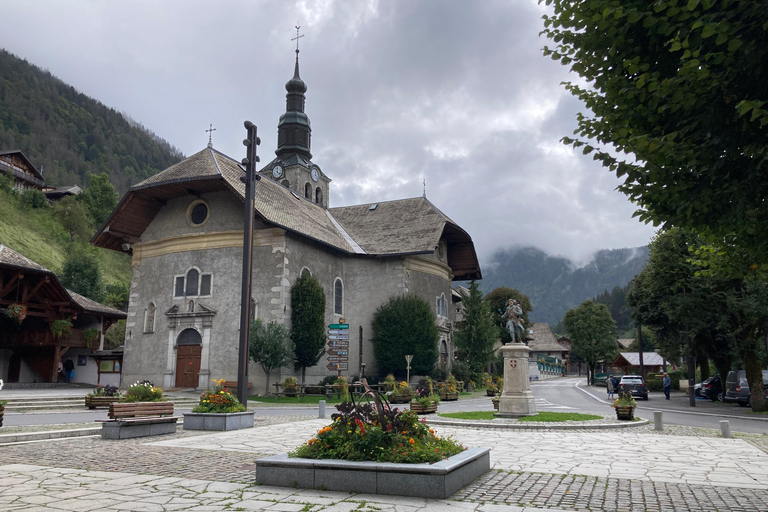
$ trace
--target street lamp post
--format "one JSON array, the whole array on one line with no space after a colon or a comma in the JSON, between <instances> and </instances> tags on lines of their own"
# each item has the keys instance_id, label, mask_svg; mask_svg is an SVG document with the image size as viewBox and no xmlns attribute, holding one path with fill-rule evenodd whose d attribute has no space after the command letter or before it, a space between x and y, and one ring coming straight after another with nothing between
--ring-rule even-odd
<instances>
[{"instance_id":1,"label":"street lamp post","mask_svg":"<svg viewBox=\"0 0 768 512\"><path fill-rule=\"evenodd\" d=\"M242 163L246 169L245 176L241 178L245 185L243 256L241 310L238 361L237 399L247 407L247 388L249 351L250 303L252 280L253 234L254 208L254 191L255 181L260 180L260 176L256 173L256 165L260 160L257 154L257 147L260 143L257 133L257 128L251 121L245 121L244 125L247 131L247 137L243 142L247 149L247 154Z\"/></svg>"}]
</instances>

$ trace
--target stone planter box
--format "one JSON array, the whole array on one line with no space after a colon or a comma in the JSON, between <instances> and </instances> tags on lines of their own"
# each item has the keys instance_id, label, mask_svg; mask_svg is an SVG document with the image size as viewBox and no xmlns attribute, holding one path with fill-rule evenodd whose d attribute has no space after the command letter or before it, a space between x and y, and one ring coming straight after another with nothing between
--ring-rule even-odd
<instances>
[{"instance_id":1,"label":"stone planter box","mask_svg":"<svg viewBox=\"0 0 768 512\"><path fill-rule=\"evenodd\" d=\"M183 430L225 431L249 428L254 426L254 411L246 411L235 413L183 413L184 418L183 423Z\"/></svg>"},{"instance_id":2,"label":"stone planter box","mask_svg":"<svg viewBox=\"0 0 768 512\"><path fill-rule=\"evenodd\" d=\"M622 420L633 420L634 407L616 407L617 419Z\"/></svg>"},{"instance_id":3,"label":"stone planter box","mask_svg":"<svg viewBox=\"0 0 768 512\"><path fill-rule=\"evenodd\" d=\"M443 393L441 392L439 396L441 400L448 401L455 401L459 399L459 394L458 392L452 393Z\"/></svg>"},{"instance_id":4,"label":"stone planter box","mask_svg":"<svg viewBox=\"0 0 768 512\"><path fill-rule=\"evenodd\" d=\"M440 499L446 499L490 469L490 448L468 448L464 452L434 464L410 464L367 462L352 462L341 460L291 458L283 454L256 460L256 484L375 494L383 494Z\"/></svg>"},{"instance_id":5,"label":"stone planter box","mask_svg":"<svg viewBox=\"0 0 768 512\"><path fill-rule=\"evenodd\" d=\"M110 404L119 402L119 397L99 396L85 396L85 406L90 409L102 407L108 408Z\"/></svg>"},{"instance_id":6,"label":"stone planter box","mask_svg":"<svg viewBox=\"0 0 768 512\"><path fill-rule=\"evenodd\" d=\"M419 402L411 401L410 404L410 410L419 414L427 414L436 412L438 404L434 402L430 402L430 404L425 409Z\"/></svg>"}]
</instances>

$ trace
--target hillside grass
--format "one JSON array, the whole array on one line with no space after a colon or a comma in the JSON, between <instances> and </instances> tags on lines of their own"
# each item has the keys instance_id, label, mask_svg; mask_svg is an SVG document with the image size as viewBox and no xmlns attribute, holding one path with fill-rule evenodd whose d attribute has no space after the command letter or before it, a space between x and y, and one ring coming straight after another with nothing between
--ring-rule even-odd
<instances>
[{"instance_id":1,"label":"hillside grass","mask_svg":"<svg viewBox=\"0 0 768 512\"><path fill-rule=\"evenodd\" d=\"M0 243L5 245L48 269L58 276L62 271L66 257L67 248L73 243L83 243L70 241L70 236L55 218L51 208L43 208L35 209L22 205L17 196L0 190ZM96 247L103 283L107 285L128 284L130 281L131 261L128 255L102 249Z\"/></svg>"}]
</instances>

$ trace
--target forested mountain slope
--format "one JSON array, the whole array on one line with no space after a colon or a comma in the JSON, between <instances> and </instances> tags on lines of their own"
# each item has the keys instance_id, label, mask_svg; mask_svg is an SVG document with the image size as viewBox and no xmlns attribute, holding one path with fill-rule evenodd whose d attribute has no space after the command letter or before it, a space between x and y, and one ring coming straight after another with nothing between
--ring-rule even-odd
<instances>
[{"instance_id":1,"label":"forested mountain slope","mask_svg":"<svg viewBox=\"0 0 768 512\"><path fill-rule=\"evenodd\" d=\"M531 321L548 323L553 326L560 321L567 310L616 286L624 286L641 271L648 257L648 247L598 251L590 262L581 268L568 259L560 256L552 256L532 246L502 250L496 253L489 264L484 265L483 272L484 279L479 283L483 292L487 293L500 286L515 288L528 296L533 304L533 310L529 315Z\"/></svg>"},{"instance_id":2,"label":"forested mountain slope","mask_svg":"<svg viewBox=\"0 0 768 512\"><path fill-rule=\"evenodd\" d=\"M123 117L120 113L81 93L49 73L5 51L0 49L0 150L21 150L43 174L47 185L88 185L88 175L106 172L116 189L121 195L131 186L181 160L183 155L166 141Z\"/></svg>"}]
</instances>

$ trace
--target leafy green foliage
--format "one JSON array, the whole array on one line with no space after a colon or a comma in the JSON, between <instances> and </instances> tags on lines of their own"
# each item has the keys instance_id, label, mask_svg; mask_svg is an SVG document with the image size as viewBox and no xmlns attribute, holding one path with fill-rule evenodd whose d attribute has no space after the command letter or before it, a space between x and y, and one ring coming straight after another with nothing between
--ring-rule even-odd
<instances>
[{"instance_id":1,"label":"leafy green foliage","mask_svg":"<svg viewBox=\"0 0 768 512\"><path fill-rule=\"evenodd\" d=\"M40 169L44 169L44 176L47 184L61 185L76 184L84 187L90 174L108 172L119 192L124 192L132 185L180 161L183 156L178 149L120 113L81 93L50 74L0 49L0 148L19 148Z\"/></svg>"},{"instance_id":2,"label":"leafy green foliage","mask_svg":"<svg viewBox=\"0 0 768 512\"><path fill-rule=\"evenodd\" d=\"M640 207L635 215L647 222L696 229L709 244L738 256L730 259L730 271L745 275L750 268L768 271L768 207L765 202L768 186L765 179L768 127L768 13L763 2L730 0L657 1L633 0L544 0L545 4L554 8L554 15L545 16L545 33L556 45L544 48L544 53L568 66L585 81L566 83L566 88L585 103L591 114L578 115L577 139L563 138L564 142L589 153L624 180L619 189Z\"/></svg>"},{"instance_id":3,"label":"leafy green foliage","mask_svg":"<svg viewBox=\"0 0 768 512\"><path fill-rule=\"evenodd\" d=\"M193 408L191 412L196 413L228 413L245 412L246 408L239 401L230 391L223 386L223 381L217 381L217 386L212 390L206 390L201 396L198 405Z\"/></svg>"},{"instance_id":4,"label":"leafy green foliage","mask_svg":"<svg viewBox=\"0 0 768 512\"><path fill-rule=\"evenodd\" d=\"M126 320L122 319L117 322L108 328L105 333L104 350L114 350L125 344Z\"/></svg>"},{"instance_id":5,"label":"leafy green foliage","mask_svg":"<svg viewBox=\"0 0 768 512\"><path fill-rule=\"evenodd\" d=\"M90 176L90 185L86 190L77 196L78 201L85 205L91 217L97 226L101 226L109 216L117 205L119 196L111 182L108 173L103 173Z\"/></svg>"},{"instance_id":6,"label":"leafy green foliage","mask_svg":"<svg viewBox=\"0 0 768 512\"><path fill-rule=\"evenodd\" d=\"M388 302L377 309L374 315L372 327L373 334L372 341L377 362L382 373L391 373L401 379L406 377L406 366L405 355L410 354L414 356L411 363L411 374L427 374L431 371L438 359L438 329L433 311L429 303L415 294L391 297Z\"/></svg>"},{"instance_id":7,"label":"leafy green foliage","mask_svg":"<svg viewBox=\"0 0 768 512\"><path fill-rule=\"evenodd\" d=\"M454 343L461 353L460 357L465 357L468 361L473 375L479 375L483 369L493 358L494 346L498 338L499 331L494 322L488 302L484 300L476 282L471 281L468 294L463 293L464 314L462 321L457 323L454 335Z\"/></svg>"},{"instance_id":8,"label":"leafy green foliage","mask_svg":"<svg viewBox=\"0 0 768 512\"><path fill-rule=\"evenodd\" d=\"M493 290L486 295L484 299L492 315L492 320L496 327L497 334L500 338L503 345L512 341L511 335L506 327L506 319L505 315L509 299L517 300L523 312L523 326L525 330L531 325L527 314L532 311L532 305L529 297L522 293L518 290L505 287L500 287Z\"/></svg>"},{"instance_id":9,"label":"leafy green foliage","mask_svg":"<svg viewBox=\"0 0 768 512\"><path fill-rule=\"evenodd\" d=\"M291 291L291 307L292 329L291 337L295 346L295 369L302 369L302 383L305 383L305 371L307 367L315 366L325 353L325 300L325 294L318 280L308 272L304 272L295 283Z\"/></svg>"},{"instance_id":10,"label":"leafy green foliage","mask_svg":"<svg viewBox=\"0 0 768 512\"><path fill-rule=\"evenodd\" d=\"M77 245L72 245L69 252L59 279L61 283L64 287L98 302L102 301L104 297L104 289L101 278L101 274L96 256L95 251L88 247Z\"/></svg>"},{"instance_id":11,"label":"leafy green foliage","mask_svg":"<svg viewBox=\"0 0 768 512\"><path fill-rule=\"evenodd\" d=\"M317 435L288 455L288 456L317 459L341 459L353 461L367 460L381 462L414 463L432 463L457 454L464 450L463 446L449 438L439 438L414 412L385 408L383 417L368 404L356 404L345 402L336 407L340 412L333 415L334 422L318 431Z\"/></svg>"},{"instance_id":12,"label":"leafy green foliage","mask_svg":"<svg viewBox=\"0 0 768 512\"><path fill-rule=\"evenodd\" d=\"M49 207L45 194L41 191L36 189L26 189L21 195L21 201L24 206L28 208L35 209L44 209Z\"/></svg>"},{"instance_id":13,"label":"leafy green foliage","mask_svg":"<svg viewBox=\"0 0 768 512\"><path fill-rule=\"evenodd\" d=\"M92 222L87 210L83 205L75 196L68 196L55 203L53 209L56 218L68 233L72 241L76 240L82 242L87 243L93 235L94 231Z\"/></svg>"},{"instance_id":14,"label":"leafy green foliage","mask_svg":"<svg viewBox=\"0 0 768 512\"><path fill-rule=\"evenodd\" d=\"M615 341L616 325L607 307L603 304L597 304L591 301L584 301L580 306L567 312L564 319L567 332L571 340L573 352L577 352L589 366L591 380L594 384L594 370L598 360L613 360L618 352L617 345Z\"/></svg>"},{"instance_id":15,"label":"leafy green foliage","mask_svg":"<svg viewBox=\"0 0 768 512\"><path fill-rule=\"evenodd\" d=\"M249 355L252 360L261 365L266 375L266 389L269 394L269 385L270 375L273 370L289 364L293 361L293 351L289 332L284 325L271 322L265 325L261 319L254 319L250 325L250 336Z\"/></svg>"},{"instance_id":16,"label":"leafy green foliage","mask_svg":"<svg viewBox=\"0 0 768 512\"><path fill-rule=\"evenodd\" d=\"M166 401L163 397L163 391L160 387L155 387L150 381L144 380L135 383L128 387L125 394L120 398L120 402L153 402Z\"/></svg>"}]
</instances>

